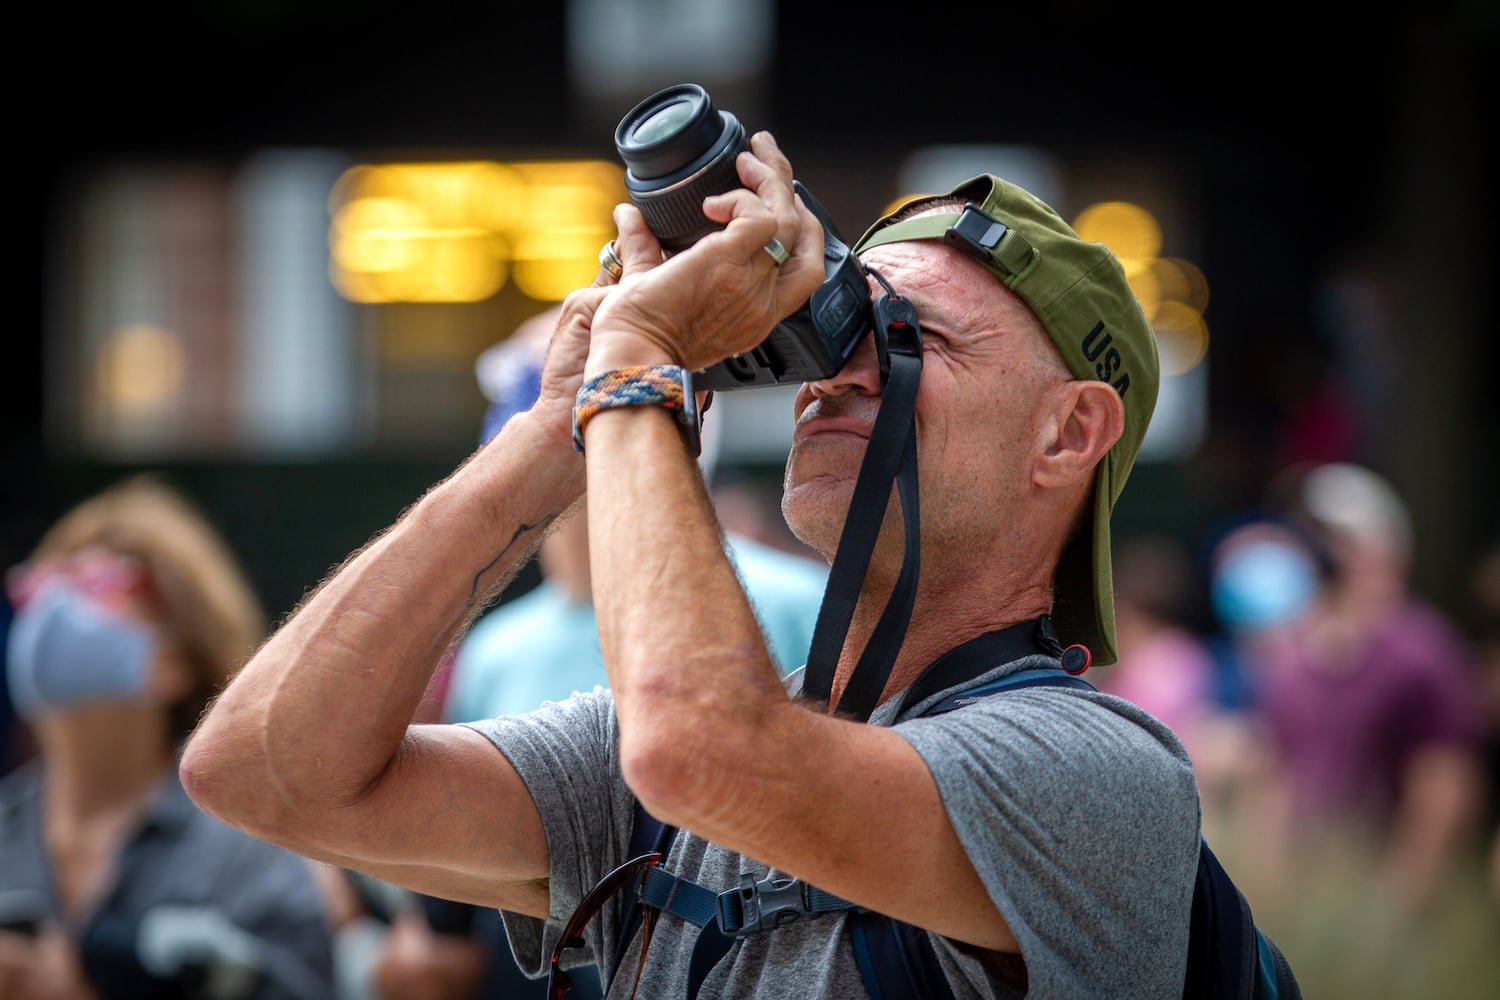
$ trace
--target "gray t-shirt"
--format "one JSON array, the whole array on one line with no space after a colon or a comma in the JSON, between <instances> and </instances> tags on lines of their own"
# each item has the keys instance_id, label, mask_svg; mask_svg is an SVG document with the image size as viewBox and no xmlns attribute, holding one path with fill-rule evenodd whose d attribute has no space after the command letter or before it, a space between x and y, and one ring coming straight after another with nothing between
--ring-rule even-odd
<instances>
[{"instance_id":1,"label":"gray t-shirt","mask_svg":"<svg viewBox=\"0 0 1500 1000\"><path fill-rule=\"evenodd\" d=\"M931 718L913 718L926 704L906 706L893 728L917 750L935 777L949 818L995 903L1020 941L1032 998L1180 998L1200 825L1196 785L1188 754L1167 727L1129 702L1103 693L1055 688L1014 689ZM528 714L471 724L501 750L524 778L539 809L550 847L551 909L546 922L507 912L504 916L517 962L530 974L543 974L560 931L584 894L607 872L627 860L635 800L622 780L617 753L617 725L609 692L597 689ZM704 998L862 998L867 996L840 913L802 919L767 932L748 935L708 974L698 995ZM683 998L698 927L665 914L655 928L638 996ZM773 873L764 865L680 831L666 863L670 871L717 891L734 888L746 871L759 880ZM930 934L945 975L958 998L1023 996L998 982L968 946ZM585 931L585 948L568 952L568 960L612 969L621 906L607 906ZM631 943L611 998L629 996L637 944ZM992 671L989 678L1054 661L1030 656ZM899 699L890 699L872 715L871 724L889 725ZM789 692L800 690L800 670L787 678Z\"/></svg>"}]
</instances>

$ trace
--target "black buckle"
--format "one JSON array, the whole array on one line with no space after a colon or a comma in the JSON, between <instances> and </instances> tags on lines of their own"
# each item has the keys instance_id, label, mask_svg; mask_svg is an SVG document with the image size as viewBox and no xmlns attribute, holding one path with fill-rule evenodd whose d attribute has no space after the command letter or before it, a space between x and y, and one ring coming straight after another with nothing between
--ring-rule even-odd
<instances>
[{"instance_id":1,"label":"black buckle","mask_svg":"<svg viewBox=\"0 0 1500 1000\"><path fill-rule=\"evenodd\" d=\"M867 273L875 277L886 293L872 300L875 341L882 387L887 383L890 372L890 356L892 352L922 360L922 339L920 325L915 307L905 298L895 292L883 276L872 268L866 268Z\"/></svg>"},{"instance_id":2,"label":"black buckle","mask_svg":"<svg viewBox=\"0 0 1500 1000\"><path fill-rule=\"evenodd\" d=\"M798 918L807 912L803 883L793 878L774 879L770 877L757 882L750 873L742 874L739 887L719 894L717 920L721 931L727 935L738 936L773 929ZM730 913L731 909L737 911L738 919Z\"/></svg>"},{"instance_id":3,"label":"black buckle","mask_svg":"<svg viewBox=\"0 0 1500 1000\"><path fill-rule=\"evenodd\" d=\"M984 262L990 261L994 250L1008 230L1007 226L985 213L975 203L969 202L955 223L945 231L944 243Z\"/></svg>"}]
</instances>

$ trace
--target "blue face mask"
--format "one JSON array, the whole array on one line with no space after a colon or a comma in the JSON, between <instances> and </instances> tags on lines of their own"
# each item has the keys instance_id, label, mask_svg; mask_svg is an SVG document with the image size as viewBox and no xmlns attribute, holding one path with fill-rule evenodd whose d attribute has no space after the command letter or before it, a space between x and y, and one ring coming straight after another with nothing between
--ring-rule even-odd
<instances>
[{"instance_id":1,"label":"blue face mask","mask_svg":"<svg viewBox=\"0 0 1500 1000\"><path fill-rule=\"evenodd\" d=\"M10 696L19 714L29 718L42 711L93 702L126 700L146 692L151 661L157 646L150 628L112 613L79 593L63 579L49 582L17 612L9 629L6 666Z\"/></svg>"},{"instance_id":2,"label":"blue face mask","mask_svg":"<svg viewBox=\"0 0 1500 1000\"><path fill-rule=\"evenodd\" d=\"M1214 610L1225 626L1234 631L1254 631L1286 622L1302 611L1312 599L1317 588L1316 570L1309 558L1292 545L1274 541L1258 541L1244 545L1225 558L1215 574L1211 587L1211 599Z\"/></svg>"}]
</instances>

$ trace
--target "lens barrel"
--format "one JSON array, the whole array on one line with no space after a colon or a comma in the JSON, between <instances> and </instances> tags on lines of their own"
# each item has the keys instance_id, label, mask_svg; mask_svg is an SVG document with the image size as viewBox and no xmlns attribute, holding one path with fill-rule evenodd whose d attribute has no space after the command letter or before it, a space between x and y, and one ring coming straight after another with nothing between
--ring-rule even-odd
<instances>
[{"instance_id":1,"label":"lens barrel","mask_svg":"<svg viewBox=\"0 0 1500 1000\"><path fill-rule=\"evenodd\" d=\"M704 88L695 84L680 84L661 90L640 102L622 118L615 132L616 151L627 168L625 179L627 192L666 251L674 253L687 248L707 234L724 227L702 215L702 199L741 186L735 163L738 153L748 148L744 126L731 114L718 111Z\"/></svg>"}]
</instances>

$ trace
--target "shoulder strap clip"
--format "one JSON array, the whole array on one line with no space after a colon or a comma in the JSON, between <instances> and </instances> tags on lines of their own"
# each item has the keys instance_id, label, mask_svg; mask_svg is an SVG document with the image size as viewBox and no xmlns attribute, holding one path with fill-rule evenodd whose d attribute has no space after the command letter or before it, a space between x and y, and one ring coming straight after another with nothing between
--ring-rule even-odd
<instances>
[{"instance_id":1,"label":"shoulder strap clip","mask_svg":"<svg viewBox=\"0 0 1500 1000\"><path fill-rule=\"evenodd\" d=\"M752 874L746 873L741 875L739 887L718 894L717 922L721 932L727 935L740 936L772 929L794 921L805 914L814 916L841 911L859 909L846 900L794 878L774 878L769 876L757 882Z\"/></svg>"}]
</instances>

